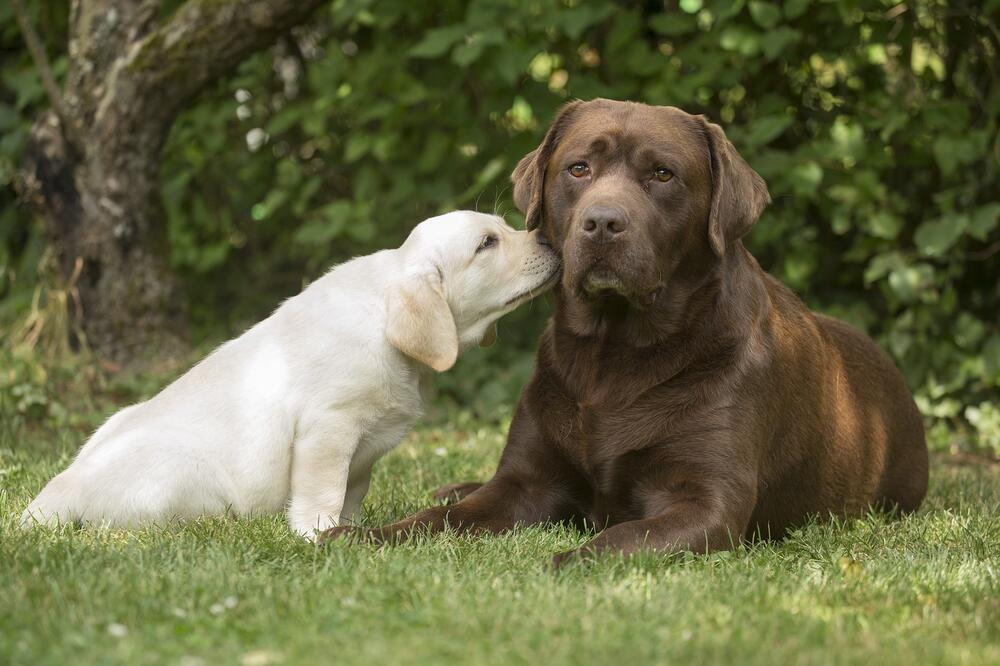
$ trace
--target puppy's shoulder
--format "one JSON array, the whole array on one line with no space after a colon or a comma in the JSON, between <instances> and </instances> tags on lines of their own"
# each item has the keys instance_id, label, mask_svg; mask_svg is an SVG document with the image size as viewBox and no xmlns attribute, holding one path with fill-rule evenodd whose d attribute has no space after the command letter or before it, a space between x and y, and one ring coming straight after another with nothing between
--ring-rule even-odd
<instances>
[{"instance_id":1,"label":"puppy's shoulder","mask_svg":"<svg viewBox=\"0 0 1000 666\"><path fill-rule=\"evenodd\" d=\"M400 272L396 250L384 250L373 254L356 257L332 267L321 277L306 288L300 295L318 296L355 301L381 297L394 283L394 278Z\"/></svg>"}]
</instances>

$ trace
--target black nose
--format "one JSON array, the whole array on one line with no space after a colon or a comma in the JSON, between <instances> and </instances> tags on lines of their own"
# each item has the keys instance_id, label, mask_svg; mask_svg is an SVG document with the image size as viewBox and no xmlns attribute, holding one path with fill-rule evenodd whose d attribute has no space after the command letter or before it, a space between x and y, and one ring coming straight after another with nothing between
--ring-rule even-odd
<instances>
[{"instance_id":1,"label":"black nose","mask_svg":"<svg viewBox=\"0 0 1000 666\"><path fill-rule=\"evenodd\" d=\"M586 236L592 240L599 241L609 240L625 231L629 224L622 210L613 207L596 205L587 209L585 213L582 228Z\"/></svg>"}]
</instances>

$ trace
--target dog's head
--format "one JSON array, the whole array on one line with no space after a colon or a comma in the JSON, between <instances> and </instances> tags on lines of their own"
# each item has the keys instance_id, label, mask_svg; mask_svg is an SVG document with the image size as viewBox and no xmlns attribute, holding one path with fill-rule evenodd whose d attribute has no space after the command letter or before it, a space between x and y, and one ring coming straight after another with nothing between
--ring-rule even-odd
<instances>
[{"instance_id":1,"label":"dog's head","mask_svg":"<svg viewBox=\"0 0 1000 666\"><path fill-rule=\"evenodd\" d=\"M539 228L563 257L563 294L596 308L613 300L637 308L648 308L675 274L722 261L737 245L770 200L764 180L746 164L718 126L676 108L600 99L567 104L559 113L540 146L522 159L512 174L515 204L525 213L529 230Z\"/></svg>"},{"instance_id":2,"label":"dog's head","mask_svg":"<svg viewBox=\"0 0 1000 666\"><path fill-rule=\"evenodd\" d=\"M499 217L467 211L458 211L425 220L416 227L399 250L403 264L397 287L391 291L388 301L387 338L400 351L438 371L445 371L454 364L460 351L477 343L487 347L496 339L496 320L552 286L559 272L560 262L555 252L537 231L515 231Z\"/></svg>"}]
</instances>

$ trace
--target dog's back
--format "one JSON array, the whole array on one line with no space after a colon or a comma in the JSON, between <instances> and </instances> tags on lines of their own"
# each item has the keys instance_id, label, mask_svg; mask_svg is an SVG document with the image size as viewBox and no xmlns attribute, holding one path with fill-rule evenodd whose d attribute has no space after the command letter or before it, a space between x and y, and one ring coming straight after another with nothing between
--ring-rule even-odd
<instances>
[{"instance_id":1,"label":"dog's back","mask_svg":"<svg viewBox=\"0 0 1000 666\"><path fill-rule=\"evenodd\" d=\"M896 365L866 334L839 320L811 312L788 288L756 267L769 294L770 310L767 320L770 359L762 376L751 379L745 390L757 438L763 443L763 480L747 534L777 537L812 515L859 515L873 505L910 512L918 508L927 490L928 458L921 416Z\"/></svg>"},{"instance_id":2,"label":"dog's back","mask_svg":"<svg viewBox=\"0 0 1000 666\"><path fill-rule=\"evenodd\" d=\"M843 385L850 393L850 406L856 413L850 417L835 413L833 418L859 420L860 440L845 436L836 444L857 450L863 469L858 470L859 475L878 484L871 497L874 504L907 512L917 509L926 494L928 478L928 454L921 415L906 385L902 374L885 352L876 345L867 335L844 322L824 315L816 315L816 320L831 351L832 369L839 373Z\"/></svg>"}]
</instances>

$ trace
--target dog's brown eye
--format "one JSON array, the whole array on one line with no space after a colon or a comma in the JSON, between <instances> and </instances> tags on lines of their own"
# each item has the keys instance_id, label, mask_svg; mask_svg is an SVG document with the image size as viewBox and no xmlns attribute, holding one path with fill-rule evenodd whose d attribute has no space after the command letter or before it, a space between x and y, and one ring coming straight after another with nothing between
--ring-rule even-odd
<instances>
[{"instance_id":1,"label":"dog's brown eye","mask_svg":"<svg viewBox=\"0 0 1000 666\"><path fill-rule=\"evenodd\" d=\"M667 182L673 178L674 174L670 170L665 167L658 167L654 170L654 174L657 180L661 182Z\"/></svg>"},{"instance_id":2,"label":"dog's brown eye","mask_svg":"<svg viewBox=\"0 0 1000 666\"><path fill-rule=\"evenodd\" d=\"M485 236L476 250L477 254L482 251L494 246L497 244L498 240L497 236L492 235Z\"/></svg>"},{"instance_id":3,"label":"dog's brown eye","mask_svg":"<svg viewBox=\"0 0 1000 666\"><path fill-rule=\"evenodd\" d=\"M590 174L590 166L583 162L579 162L574 164L570 166L568 170L571 175L577 178L581 178Z\"/></svg>"}]
</instances>

